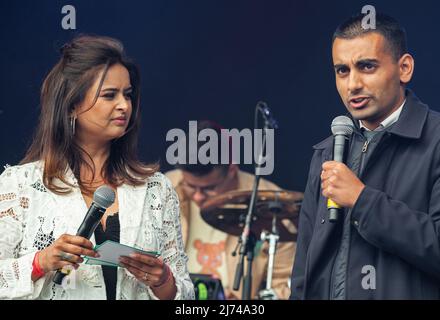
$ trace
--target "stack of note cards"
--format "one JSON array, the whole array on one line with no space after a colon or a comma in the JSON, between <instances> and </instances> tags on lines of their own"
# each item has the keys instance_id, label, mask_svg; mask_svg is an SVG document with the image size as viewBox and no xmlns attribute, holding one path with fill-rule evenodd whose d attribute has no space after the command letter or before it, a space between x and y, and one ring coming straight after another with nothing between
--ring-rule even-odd
<instances>
[{"instance_id":1,"label":"stack of note cards","mask_svg":"<svg viewBox=\"0 0 440 320\"><path fill-rule=\"evenodd\" d=\"M84 257L85 260L85 264L92 265L97 265L112 266L116 267L121 266L119 262L119 258L124 256L128 258L130 254L136 253L148 255L155 257L159 257L160 253L156 251L147 251L125 245L109 240L108 240L100 245L96 246L94 250L99 253L100 257L96 258L87 256Z\"/></svg>"}]
</instances>

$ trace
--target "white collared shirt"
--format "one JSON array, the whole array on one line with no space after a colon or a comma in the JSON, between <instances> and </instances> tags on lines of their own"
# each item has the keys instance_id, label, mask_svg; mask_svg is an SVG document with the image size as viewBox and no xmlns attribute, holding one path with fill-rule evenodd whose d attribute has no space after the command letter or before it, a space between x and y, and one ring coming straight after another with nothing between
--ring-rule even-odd
<instances>
[{"instance_id":1,"label":"white collared shirt","mask_svg":"<svg viewBox=\"0 0 440 320\"><path fill-rule=\"evenodd\" d=\"M364 126L361 120L359 120L359 124L360 128L364 128L367 131L382 131L396 122L397 122L403 109L404 104L406 103L406 99L405 99L399 108L396 110L391 114L384 120L383 120L377 128L373 130L371 130Z\"/></svg>"}]
</instances>

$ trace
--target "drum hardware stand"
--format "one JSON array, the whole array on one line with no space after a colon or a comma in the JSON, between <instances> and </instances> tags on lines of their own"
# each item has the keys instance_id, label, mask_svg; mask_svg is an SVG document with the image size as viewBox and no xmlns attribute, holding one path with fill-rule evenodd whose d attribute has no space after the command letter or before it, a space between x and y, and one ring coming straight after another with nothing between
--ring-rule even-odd
<instances>
[{"instance_id":1,"label":"drum hardware stand","mask_svg":"<svg viewBox=\"0 0 440 320\"><path fill-rule=\"evenodd\" d=\"M269 209L274 213L272 219L272 228L271 233L264 231L261 234L261 241L269 241L269 256L267 272L266 284L266 288L259 292L259 298L263 300L278 300L278 297L272 287L272 281L273 271L275 256L276 249L279 238L279 236L276 223L277 219L276 215L281 211L281 204L277 201L269 203Z\"/></svg>"},{"instance_id":2,"label":"drum hardware stand","mask_svg":"<svg viewBox=\"0 0 440 320\"><path fill-rule=\"evenodd\" d=\"M262 143L258 162L256 163L255 176L252 193L248 209L242 234L239 240L239 254L240 254L236 269L233 286L233 290L237 291L240 286L240 282L243 276L242 300L251 300L252 272L252 264L254 256L254 250L256 242L255 237L251 231L251 224L256 202L260 177L260 164L262 163L263 153L265 152L266 142L266 129L274 129L278 128L276 121L272 117L271 113L265 102L260 101L257 104L255 112L255 128L257 128L257 119L258 111L261 112L265 122L263 130ZM244 261L245 254L247 258L247 272L243 278Z\"/></svg>"}]
</instances>

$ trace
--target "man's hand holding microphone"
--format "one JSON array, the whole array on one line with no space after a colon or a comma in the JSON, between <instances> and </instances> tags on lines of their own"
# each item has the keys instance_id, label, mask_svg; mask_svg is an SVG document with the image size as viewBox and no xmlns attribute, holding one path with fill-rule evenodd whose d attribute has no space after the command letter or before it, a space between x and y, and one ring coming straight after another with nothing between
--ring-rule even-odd
<instances>
[{"instance_id":1,"label":"man's hand holding microphone","mask_svg":"<svg viewBox=\"0 0 440 320\"><path fill-rule=\"evenodd\" d=\"M328 199L327 206L329 213L329 222L336 222L341 214L343 207L348 208L352 208L355 204L365 186L359 179L345 164L349 140L354 130L353 120L345 116L337 116L332 122L331 129L334 137L333 146L333 161L327 161L323 163L321 175L321 188L323 196Z\"/></svg>"}]
</instances>

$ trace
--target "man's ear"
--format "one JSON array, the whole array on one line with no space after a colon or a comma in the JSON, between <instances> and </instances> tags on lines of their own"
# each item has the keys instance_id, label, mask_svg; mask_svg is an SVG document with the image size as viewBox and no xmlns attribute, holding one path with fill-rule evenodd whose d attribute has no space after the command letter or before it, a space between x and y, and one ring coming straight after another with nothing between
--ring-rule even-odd
<instances>
[{"instance_id":1,"label":"man's ear","mask_svg":"<svg viewBox=\"0 0 440 320\"><path fill-rule=\"evenodd\" d=\"M412 77L414 70L414 59L410 54L406 53L399 60L398 65L399 63L400 82L404 84L405 84L409 83Z\"/></svg>"}]
</instances>

